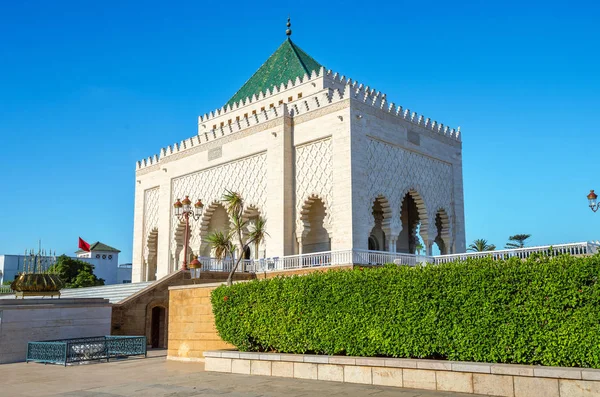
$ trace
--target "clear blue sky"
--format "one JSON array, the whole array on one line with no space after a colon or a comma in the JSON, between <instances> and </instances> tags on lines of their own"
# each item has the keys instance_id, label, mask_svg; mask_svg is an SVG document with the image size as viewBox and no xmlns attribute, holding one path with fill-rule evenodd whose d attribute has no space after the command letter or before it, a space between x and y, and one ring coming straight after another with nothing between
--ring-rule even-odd
<instances>
[{"instance_id":1,"label":"clear blue sky","mask_svg":"<svg viewBox=\"0 0 600 397\"><path fill-rule=\"evenodd\" d=\"M306 10L300 2L238 2L70 1L4 1L0 8L0 253L20 253L42 241L44 247L73 254L79 235L91 243L99 240L122 250L121 263L131 261L135 162L196 133L197 117L222 105L284 40L286 17L291 13L294 42L327 67L381 90L392 101L442 123L462 127L467 241L482 237L502 248L510 234L532 233L532 245L600 239L600 214L590 212L585 197L591 187L600 190L600 169L596 160L600 105L599 6L592 2L498 2L396 1L379 4L362 2L314 3Z\"/></svg>"}]
</instances>

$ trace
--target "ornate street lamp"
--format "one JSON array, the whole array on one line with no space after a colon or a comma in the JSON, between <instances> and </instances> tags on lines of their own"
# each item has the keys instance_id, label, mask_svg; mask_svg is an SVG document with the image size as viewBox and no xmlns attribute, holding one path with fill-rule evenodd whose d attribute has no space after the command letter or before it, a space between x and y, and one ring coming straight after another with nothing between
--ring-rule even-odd
<instances>
[{"instance_id":1,"label":"ornate street lamp","mask_svg":"<svg viewBox=\"0 0 600 397\"><path fill-rule=\"evenodd\" d=\"M597 203L597 197L598 197L594 192L594 190L590 190L590 192L587 196L587 197L589 201L589 205L592 211L595 212L599 209L600 205L600 203Z\"/></svg>"},{"instance_id":2,"label":"ornate street lamp","mask_svg":"<svg viewBox=\"0 0 600 397\"><path fill-rule=\"evenodd\" d=\"M199 256L195 255L193 260L190 263L188 267L189 267L190 274L192 279L199 279L200 277L201 270L202 264L199 260L198 262L198 257Z\"/></svg>"},{"instance_id":3,"label":"ornate street lamp","mask_svg":"<svg viewBox=\"0 0 600 397\"><path fill-rule=\"evenodd\" d=\"M182 265L181 270L188 270L187 265L187 251L189 236L189 221L190 215L195 221L199 220L202 214L204 205L202 203L200 199L194 204L194 207L192 211L192 203L188 196L185 196L184 201L177 200L174 204L174 216L181 221L185 221L185 225L184 256Z\"/></svg>"}]
</instances>

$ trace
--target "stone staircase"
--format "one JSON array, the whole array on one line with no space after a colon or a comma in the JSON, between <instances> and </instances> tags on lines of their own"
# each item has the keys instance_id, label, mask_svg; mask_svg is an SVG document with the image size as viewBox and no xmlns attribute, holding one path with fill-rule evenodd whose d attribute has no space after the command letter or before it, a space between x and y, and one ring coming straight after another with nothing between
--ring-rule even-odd
<instances>
[{"instance_id":1,"label":"stone staircase","mask_svg":"<svg viewBox=\"0 0 600 397\"><path fill-rule=\"evenodd\" d=\"M61 289L61 298L103 298L107 299L112 303L118 303L127 298L135 294L154 283L154 281L148 282L121 284L116 284L103 286L69 289Z\"/></svg>"}]
</instances>

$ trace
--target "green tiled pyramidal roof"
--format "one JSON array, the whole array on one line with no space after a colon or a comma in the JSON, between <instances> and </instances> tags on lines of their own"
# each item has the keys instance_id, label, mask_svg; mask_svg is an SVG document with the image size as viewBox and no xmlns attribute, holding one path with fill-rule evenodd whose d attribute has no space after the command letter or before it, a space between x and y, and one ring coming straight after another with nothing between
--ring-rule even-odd
<instances>
[{"instance_id":1,"label":"green tiled pyramidal roof","mask_svg":"<svg viewBox=\"0 0 600 397\"><path fill-rule=\"evenodd\" d=\"M97 243L92 244L90 248L90 251L98 251L117 252L121 252L115 248L109 246L100 242L95 242Z\"/></svg>"},{"instance_id":2,"label":"green tiled pyramidal roof","mask_svg":"<svg viewBox=\"0 0 600 397\"><path fill-rule=\"evenodd\" d=\"M224 106L232 105L253 95L266 92L267 89L271 89L275 86L279 86L283 83L286 84L289 80L293 81L298 77L311 74L313 70L317 71L323 66L315 60L287 38L280 46L253 75L233 96Z\"/></svg>"},{"instance_id":3,"label":"green tiled pyramidal roof","mask_svg":"<svg viewBox=\"0 0 600 397\"><path fill-rule=\"evenodd\" d=\"M115 252L120 253L121 251L117 249L102 243L98 241L98 242L91 244L90 248L90 252L93 251L98 251ZM85 252L89 252L80 249L74 253L78 254Z\"/></svg>"}]
</instances>

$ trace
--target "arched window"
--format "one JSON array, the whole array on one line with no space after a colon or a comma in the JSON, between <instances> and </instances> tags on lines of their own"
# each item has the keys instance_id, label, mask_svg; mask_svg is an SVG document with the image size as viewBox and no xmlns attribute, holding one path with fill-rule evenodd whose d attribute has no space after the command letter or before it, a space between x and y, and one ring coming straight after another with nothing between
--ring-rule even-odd
<instances>
[{"instance_id":1,"label":"arched window","mask_svg":"<svg viewBox=\"0 0 600 397\"><path fill-rule=\"evenodd\" d=\"M378 251L379 249L379 245L377 239L377 238L372 235L370 235L368 241L368 250L373 251Z\"/></svg>"}]
</instances>

